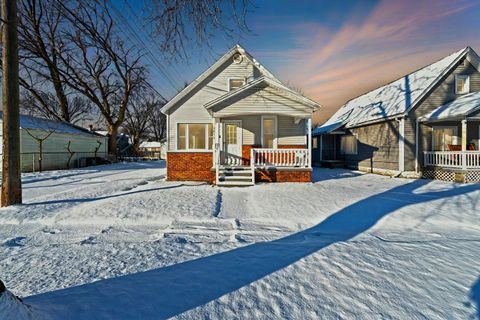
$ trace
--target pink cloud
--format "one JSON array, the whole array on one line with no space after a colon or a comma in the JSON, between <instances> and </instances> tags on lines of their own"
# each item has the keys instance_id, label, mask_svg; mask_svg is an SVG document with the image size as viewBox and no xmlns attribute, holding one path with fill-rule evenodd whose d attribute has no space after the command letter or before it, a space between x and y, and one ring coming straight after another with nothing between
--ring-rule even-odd
<instances>
[{"instance_id":1,"label":"pink cloud","mask_svg":"<svg viewBox=\"0 0 480 320\"><path fill-rule=\"evenodd\" d=\"M305 23L292 27L292 31L298 33L297 48L281 53L288 62L286 66L280 70L280 75L287 75L287 79L297 86L302 87L305 92L326 107L323 118L330 114L348 99L414 70L464 46L480 44L480 38L474 43L469 42L468 35L462 37L462 33L452 27L459 14L480 3L461 0L454 1L444 0L407 0L403 1L381 1L368 16L359 22L353 17L347 21L338 29L332 29L316 23ZM449 31L439 30L438 23L445 27ZM447 37L447 32L456 33L454 37Z\"/></svg>"}]
</instances>

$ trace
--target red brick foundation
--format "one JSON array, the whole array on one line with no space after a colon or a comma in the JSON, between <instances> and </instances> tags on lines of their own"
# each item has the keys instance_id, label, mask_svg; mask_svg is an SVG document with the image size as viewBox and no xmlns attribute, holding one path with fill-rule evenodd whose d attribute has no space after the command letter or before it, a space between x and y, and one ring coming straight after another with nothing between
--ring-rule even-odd
<instances>
[{"instance_id":1,"label":"red brick foundation","mask_svg":"<svg viewBox=\"0 0 480 320\"><path fill-rule=\"evenodd\" d=\"M211 170L213 161L213 154L210 152L167 152L167 181L201 181L212 182L212 174ZM213 172L213 177L215 176L215 172Z\"/></svg>"},{"instance_id":2,"label":"red brick foundation","mask_svg":"<svg viewBox=\"0 0 480 320\"><path fill-rule=\"evenodd\" d=\"M260 170L257 169L255 173L255 181L258 182L312 182L312 171L309 169L296 169L298 170L293 169L283 170L272 169Z\"/></svg>"}]
</instances>

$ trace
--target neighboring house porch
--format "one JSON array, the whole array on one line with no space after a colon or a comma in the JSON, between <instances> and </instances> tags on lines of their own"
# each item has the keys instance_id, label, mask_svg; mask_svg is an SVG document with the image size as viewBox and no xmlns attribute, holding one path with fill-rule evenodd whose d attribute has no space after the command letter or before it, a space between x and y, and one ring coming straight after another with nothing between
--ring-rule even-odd
<instances>
[{"instance_id":1,"label":"neighboring house porch","mask_svg":"<svg viewBox=\"0 0 480 320\"><path fill-rule=\"evenodd\" d=\"M430 178L437 178L445 180L476 181L480 181L480 92L475 92L464 96L450 103L444 105L419 119L418 125L424 137L420 144L423 146L423 155L418 156L423 157L423 176Z\"/></svg>"}]
</instances>

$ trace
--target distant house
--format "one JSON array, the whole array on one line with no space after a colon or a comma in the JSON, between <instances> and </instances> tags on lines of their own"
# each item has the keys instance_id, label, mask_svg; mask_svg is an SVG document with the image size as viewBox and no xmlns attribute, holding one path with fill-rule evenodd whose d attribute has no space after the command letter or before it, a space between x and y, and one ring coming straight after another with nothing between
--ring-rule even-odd
<instances>
[{"instance_id":1,"label":"distant house","mask_svg":"<svg viewBox=\"0 0 480 320\"><path fill-rule=\"evenodd\" d=\"M140 153L145 157L155 159L165 159L166 151L166 145L167 144L156 141L145 141L140 144L139 149Z\"/></svg>"},{"instance_id":2,"label":"distant house","mask_svg":"<svg viewBox=\"0 0 480 320\"><path fill-rule=\"evenodd\" d=\"M436 178L453 181L480 181L480 153L479 149L480 127L480 58L472 48L467 47L423 68L347 102L324 124L313 131L314 146L313 161L319 163L343 162L349 167L369 171L397 175Z\"/></svg>"},{"instance_id":3,"label":"distant house","mask_svg":"<svg viewBox=\"0 0 480 320\"><path fill-rule=\"evenodd\" d=\"M42 170L62 169L90 165L95 163L94 158L106 158L107 154L108 142L107 138L83 128L64 122L22 115L20 117L20 138L21 160L22 172L36 171L40 170L40 165ZM1 123L2 113L0 113L0 121ZM3 142L0 136L0 144Z\"/></svg>"},{"instance_id":4,"label":"distant house","mask_svg":"<svg viewBox=\"0 0 480 320\"><path fill-rule=\"evenodd\" d=\"M162 112L167 115L168 136L167 165L167 180L196 180L213 182L219 185L250 185L259 181L295 181L300 182L311 181L310 146L311 119L312 113L319 107L317 103L288 88L237 44L163 107Z\"/></svg>"}]
</instances>

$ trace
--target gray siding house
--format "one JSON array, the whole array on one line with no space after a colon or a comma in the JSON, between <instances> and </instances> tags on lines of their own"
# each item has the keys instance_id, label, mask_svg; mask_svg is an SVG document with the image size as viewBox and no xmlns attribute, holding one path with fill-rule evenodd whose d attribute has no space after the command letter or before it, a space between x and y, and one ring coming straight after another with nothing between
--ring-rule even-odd
<instances>
[{"instance_id":1,"label":"gray siding house","mask_svg":"<svg viewBox=\"0 0 480 320\"><path fill-rule=\"evenodd\" d=\"M394 175L433 178L451 181L480 181L480 58L472 48L467 47L442 59L392 82L351 100L343 106L323 125L313 130L313 162L317 164L344 165L353 168L371 172Z\"/></svg>"},{"instance_id":2,"label":"gray siding house","mask_svg":"<svg viewBox=\"0 0 480 320\"><path fill-rule=\"evenodd\" d=\"M167 180L190 180L205 181L221 185L250 185L259 181L278 182L287 181L306 182L311 181L311 115L320 105L284 85L271 73L240 46L236 45L231 49L163 107L162 111L167 117Z\"/></svg>"}]
</instances>

